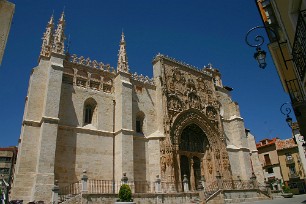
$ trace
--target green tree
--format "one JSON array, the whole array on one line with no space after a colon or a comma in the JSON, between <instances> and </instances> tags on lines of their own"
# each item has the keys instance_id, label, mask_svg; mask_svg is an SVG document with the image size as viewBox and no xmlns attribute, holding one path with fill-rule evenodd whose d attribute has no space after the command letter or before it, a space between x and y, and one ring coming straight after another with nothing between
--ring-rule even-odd
<instances>
[{"instance_id":1,"label":"green tree","mask_svg":"<svg viewBox=\"0 0 306 204\"><path fill-rule=\"evenodd\" d=\"M120 187L119 194L119 201L124 202L128 202L132 201L132 193L130 188L129 185L125 184L124 184Z\"/></svg>"}]
</instances>

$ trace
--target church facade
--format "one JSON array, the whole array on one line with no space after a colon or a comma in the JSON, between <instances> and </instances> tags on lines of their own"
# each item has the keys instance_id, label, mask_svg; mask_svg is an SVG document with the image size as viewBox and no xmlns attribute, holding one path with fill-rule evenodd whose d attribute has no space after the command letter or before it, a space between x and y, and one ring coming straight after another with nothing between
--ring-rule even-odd
<instances>
[{"instance_id":1,"label":"church facade","mask_svg":"<svg viewBox=\"0 0 306 204\"><path fill-rule=\"evenodd\" d=\"M53 16L48 23L44 36L38 66L33 69L30 79L21 132L14 182L11 195L12 199L21 199L25 201L42 200L51 201L51 190L56 179L61 187L79 181L84 169L90 179L120 181L124 172L131 181L147 181L154 182L158 174L162 182L172 183L175 191L183 191L182 182L186 174L191 190L196 190L199 181L205 179L206 186L214 182L219 175L225 180L238 179L249 180L252 175L253 166L258 164L256 157L251 157L243 119L240 115L238 104L231 99L229 87L223 86L220 72L211 66L200 69L158 53L153 60L153 78L131 73L128 64L125 38L122 32L117 69L101 62L64 53L64 33L65 21L63 13L55 29Z\"/></svg>"}]
</instances>

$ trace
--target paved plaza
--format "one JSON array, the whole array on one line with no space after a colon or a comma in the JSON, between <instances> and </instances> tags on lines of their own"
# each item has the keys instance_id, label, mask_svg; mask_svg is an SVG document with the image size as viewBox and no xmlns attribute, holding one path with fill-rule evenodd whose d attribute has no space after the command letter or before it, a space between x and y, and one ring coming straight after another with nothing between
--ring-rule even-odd
<instances>
[{"instance_id":1,"label":"paved plaza","mask_svg":"<svg viewBox=\"0 0 306 204\"><path fill-rule=\"evenodd\" d=\"M306 194L302 194L304 195L294 195L293 198L276 198L272 200L259 201L251 202L245 202L242 204L252 204L250 203L255 204L285 204L302 203L306 203Z\"/></svg>"}]
</instances>

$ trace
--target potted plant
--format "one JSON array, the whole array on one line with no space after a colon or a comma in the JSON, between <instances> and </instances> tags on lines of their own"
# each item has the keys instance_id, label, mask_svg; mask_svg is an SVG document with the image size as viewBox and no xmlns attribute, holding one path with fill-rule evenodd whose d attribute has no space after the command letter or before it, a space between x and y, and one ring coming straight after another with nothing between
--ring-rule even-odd
<instances>
[{"instance_id":1,"label":"potted plant","mask_svg":"<svg viewBox=\"0 0 306 204\"><path fill-rule=\"evenodd\" d=\"M285 198L292 198L293 197L293 193L291 191L290 187L289 187L285 185L281 188L283 189L283 193L281 195Z\"/></svg>"},{"instance_id":2,"label":"potted plant","mask_svg":"<svg viewBox=\"0 0 306 204\"><path fill-rule=\"evenodd\" d=\"M115 204L135 204L135 202L133 202L131 189L130 189L129 185L125 184L121 185L119 192L119 198Z\"/></svg>"}]
</instances>

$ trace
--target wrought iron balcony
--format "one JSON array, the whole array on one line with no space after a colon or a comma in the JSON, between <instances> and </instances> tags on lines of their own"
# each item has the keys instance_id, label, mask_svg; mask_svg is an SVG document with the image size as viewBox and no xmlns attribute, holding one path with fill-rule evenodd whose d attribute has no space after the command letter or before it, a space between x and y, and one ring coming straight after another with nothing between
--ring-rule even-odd
<instances>
[{"instance_id":1,"label":"wrought iron balcony","mask_svg":"<svg viewBox=\"0 0 306 204\"><path fill-rule=\"evenodd\" d=\"M297 24L294 42L292 52L293 60L295 64L299 75L301 80L304 81L306 69L306 39L305 35L306 31L306 10L301 10L303 11L300 11L298 19Z\"/></svg>"}]
</instances>

